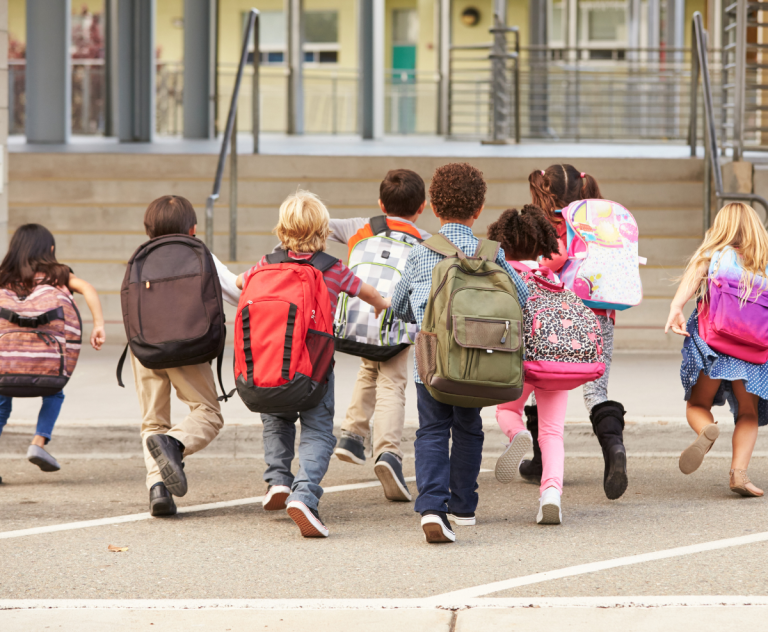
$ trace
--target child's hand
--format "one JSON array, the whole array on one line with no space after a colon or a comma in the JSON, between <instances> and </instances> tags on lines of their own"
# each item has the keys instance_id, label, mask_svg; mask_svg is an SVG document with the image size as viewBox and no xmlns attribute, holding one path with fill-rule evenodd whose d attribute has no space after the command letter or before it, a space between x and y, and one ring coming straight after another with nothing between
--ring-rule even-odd
<instances>
[{"instance_id":1,"label":"child's hand","mask_svg":"<svg viewBox=\"0 0 768 632\"><path fill-rule=\"evenodd\" d=\"M90 341L91 344L94 349L99 350L104 343L106 338L105 333L105 329L103 325L99 326L94 326L91 334Z\"/></svg>"},{"instance_id":2,"label":"child's hand","mask_svg":"<svg viewBox=\"0 0 768 632\"><path fill-rule=\"evenodd\" d=\"M670 313L665 328L665 335L671 328L674 333L687 337L691 337L690 336L686 329L686 321L682 309L674 305L670 309Z\"/></svg>"},{"instance_id":3,"label":"child's hand","mask_svg":"<svg viewBox=\"0 0 768 632\"><path fill-rule=\"evenodd\" d=\"M375 313L375 317L378 318L382 312L386 311L391 305L391 297L382 298L382 299L376 307L375 305L374 309Z\"/></svg>"}]
</instances>

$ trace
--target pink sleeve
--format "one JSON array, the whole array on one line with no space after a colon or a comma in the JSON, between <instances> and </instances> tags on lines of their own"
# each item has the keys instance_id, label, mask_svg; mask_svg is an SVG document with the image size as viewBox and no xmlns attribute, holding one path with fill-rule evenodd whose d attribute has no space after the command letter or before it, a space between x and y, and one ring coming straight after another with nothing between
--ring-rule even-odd
<instances>
[{"instance_id":1,"label":"pink sleeve","mask_svg":"<svg viewBox=\"0 0 768 632\"><path fill-rule=\"evenodd\" d=\"M243 274L243 289L245 289L254 273L261 267L266 264L266 256L264 256L259 262Z\"/></svg>"}]
</instances>

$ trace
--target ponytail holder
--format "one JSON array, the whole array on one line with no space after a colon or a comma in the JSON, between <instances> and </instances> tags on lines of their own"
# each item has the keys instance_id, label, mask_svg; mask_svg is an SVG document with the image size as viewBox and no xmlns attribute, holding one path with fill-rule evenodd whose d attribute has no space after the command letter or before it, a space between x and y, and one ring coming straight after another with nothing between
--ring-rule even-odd
<instances>
[{"instance_id":1,"label":"ponytail holder","mask_svg":"<svg viewBox=\"0 0 768 632\"><path fill-rule=\"evenodd\" d=\"M541 172L542 177L543 176L545 175L545 171L543 169Z\"/></svg>"},{"instance_id":2,"label":"ponytail holder","mask_svg":"<svg viewBox=\"0 0 768 632\"><path fill-rule=\"evenodd\" d=\"M580 173L580 178L583 179L586 177L586 174L583 172Z\"/></svg>"}]
</instances>

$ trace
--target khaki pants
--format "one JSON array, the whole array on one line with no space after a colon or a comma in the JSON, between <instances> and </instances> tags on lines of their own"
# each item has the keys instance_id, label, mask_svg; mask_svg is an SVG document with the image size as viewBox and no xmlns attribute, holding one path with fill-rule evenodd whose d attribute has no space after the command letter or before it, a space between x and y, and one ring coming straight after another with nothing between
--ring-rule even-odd
<instances>
[{"instance_id":1,"label":"khaki pants","mask_svg":"<svg viewBox=\"0 0 768 632\"><path fill-rule=\"evenodd\" d=\"M372 442L375 459L384 452L391 452L402 458L400 447L405 417L405 390L407 381L409 348L384 363L363 359L342 429L365 438L370 434L370 419L375 416Z\"/></svg>"},{"instance_id":2,"label":"khaki pants","mask_svg":"<svg viewBox=\"0 0 768 632\"><path fill-rule=\"evenodd\" d=\"M188 456L206 447L219 434L224 422L217 396L213 371L210 363L158 370L146 369L131 353L131 360L142 416L141 437L147 473L147 489L162 480L158 467L146 447L146 438L152 434L168 434L185 445L184 456ZM175 425L171 424L171 385L176 391L177 397L190 408L190 412L183 421Z\"/></svg>"}]
</instances>

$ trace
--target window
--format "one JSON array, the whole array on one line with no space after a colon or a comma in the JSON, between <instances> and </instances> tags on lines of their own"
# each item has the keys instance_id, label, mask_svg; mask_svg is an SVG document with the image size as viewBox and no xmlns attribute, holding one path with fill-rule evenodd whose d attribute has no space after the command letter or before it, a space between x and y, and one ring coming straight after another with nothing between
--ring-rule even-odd
<instances>
[{"instance_id":1,"label":"window","mask_svg":"<svg viewBox=\"0 0 768 632\"><path fill-rule=\"evenodd\" d=\"M306 11L304 15L304 63L311 64L318 64L337 63L339 50L338 37L338 11ZM262 11L260 15L260 26L259 30L261 58L261 63L267 65L274 64L279 65L286 62L286 47L287 33L286 14L282 11ZM244 22L248 14L243 14Z\"/></svg>"},{"instance_id":2,"label":"window","mask_svg":"<svg viewBox=\"0 0 768 632\"><path fill-rule=\"evenodd\" d=\"M418 15L416 10L410 9L393 9L392 38L394 45L416 45L418 42L419 28Z\"/></svg>"},{"instance_id":3,"label":"window","mask_svg":"<svg viewBox=\"0 0 768 632\"><path fill-rule=\"evenodd\" d=\"M578 1L577 45L584 48L609 50L627 48L627 2L612 0ZM569 0L550 0L548 4L549 46L555 48L564 47L566 43L567 11ZM610 54L605 55L599 50L593 50L584 58L595 59L613 58Z\"/></svg>"}]
</instances>

